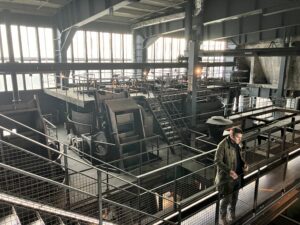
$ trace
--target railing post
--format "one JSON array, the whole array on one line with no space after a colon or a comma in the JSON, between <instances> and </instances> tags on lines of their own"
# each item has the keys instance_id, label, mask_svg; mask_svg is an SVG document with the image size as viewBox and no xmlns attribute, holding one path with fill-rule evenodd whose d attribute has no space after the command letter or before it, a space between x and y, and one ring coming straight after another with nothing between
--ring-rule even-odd
<instances>
[{"instance_id":1,"label":"railing post","mask_svg":"<svg viewBox=\"0 0 300 225\"><path fill-rule=\"evenodd\" d=\"M64 144L63 146L64 152L64 161L65 177L65 184L69 186L69 179L68 162L68 146ZM66 191L66 206L69 210L70 206L70 192L68 188Z\"/></svg>"},{"instance_id":2,"label":"railing post","mask_svg":"<svg viewBox=\"0 0 300 225\"><path fill-rule=\"evenodd\" d=\"M157 149L157 155L159 158L159 149L158 151L159 147L159 137L157 137L157 147L156 145Z\"/></svg>"},{"instance_id":3,"label":"railing post","mask_svg":"<svg viewBox=\"0 0 300 225\"><path fill-rule=\"evenodd\" d=\"M283 127L282 142L282 146L281 144L282 152L286 151L285 150L286 140L286 126Z\"/></svg>"},{"instance_id":4,"label":"railing post","mask_svg":"<svg viewBox=\"0 0 300 225\"><path fill-rule=\"evenodd\" d=\"M169 152L170 148L168 146L167 150L168 148L167 153L167 165L169 165Z\"/></svg>"},{"instance_id":5,"label":"railing post","mask_svg":"<svg viewBox=\"0 0 300 225\"><path fill-rule=\"evenodd\" d=\"M109 188L110 190L109 185L109 178L108 167L107 165L106 176L106 190L109 194Z\"/></svg>"},{"instance_id":6,"label":"railing post","mask_svg":"<svg viewBox=\"0 0 300 225\"><path fill-rule=\"evenodd\" d=\"M99 225L102 225L102 175L100 170L97 171L98 188L98 199L99 215Z\"/></svg>"},{"instance_id":7,"label":"railing post","mask_svg":"<svg viewBox=\"0 0 300 225\"><path fill-rule=\"evenodd\" d=\"M220 203L221 199L220 198L220 194L218 191L218 196L216 204L215 215L215 225L219 225L219 217Z\"/></svg>"},{"instance_id":8,"label":"railing post","mask_svg":"<svg viewBox=\"0 0 300 225\"><path fill-rule=\"evenodd\" d=\"M267 158L268 160L270 155L271 141L271 131L269 131L268 134L268 138L267 153Z\"/></svg>"},{"instance_id":9,"label":"railing post","mask_svg":"<svg viewBox=\"0 0 300 225\"><path fill-rule=\"evenodd\" d=\"M181 218L182 220L181 213L181 205L179 202L178 207L178 220L177 224L180 225L181 223Z\"/></svg>"},{"instance_id":10,"label":"railing post","mask_svg":"<svg viewBox=\"0 0 300 225\"><path fill-rule=\"evenodd\" d=\"M255 183L254 195L253 208L253 213L256 213L257 211L257 203L258 193L259 181L260 173L260 169L258 169L257 175Z\"/></svg>"},{"instance_id":11,"label":"railing post","mask_svg":"<svg viewBox=\"0 0 300 225\"><path fill-rule=\"evenodd\" d=\"M285 183L286 179L287 169L289 159L289 155L290 154L286 153L286 158L284 166L283 177L282 188L282 192L283 194L286 190L285 184L286 182Z\"/></svg>"},{"instance_id":12,"label":"railing post","mask_svg":"<svg viewBox=\"0 0 300 225\"><path fill-rule=\"evenodd\" d=\"M175 166L174 169L174 195L173 199L174 203L174 210L177 210L177 166Z\"/></svg>"},{"instance_id":13,"label":"railing post","mask_svg":"<svg viewBox=\"0 0 300 225\"><path fill-rule=\"evenodd\" d=\"M295 137L295 117L292 117L292 126L291 126L293 131L292 136L292 142L294 145Z\"/></svg>"},{"instance_id":14,"label":"railing post","mask_svg":"<svg viewBox=\"0 0 300 225\"><path fill-rule=\"evenodd\" d=\"M138 210L140 210L141 206L141 192L139 187L138 189ZM138 217L138 224L140 225L141 223L141 219L139 215ZM140 187L140 178L138 178L137 181L138 186Z\"/></svg>"},{"instance_id":15,"label":"railing post","mask_svg":"<svg viewBox=\"0 0 300 225\"><path fill-rule=\"evenodd\" d=\"M140 149L139 154L140 152L139 160L139 174L142 174L142 159L143 161L142 156L142 149L143 145L141 140L139 143L139 146Z\"/></svg>"}]
</instances>

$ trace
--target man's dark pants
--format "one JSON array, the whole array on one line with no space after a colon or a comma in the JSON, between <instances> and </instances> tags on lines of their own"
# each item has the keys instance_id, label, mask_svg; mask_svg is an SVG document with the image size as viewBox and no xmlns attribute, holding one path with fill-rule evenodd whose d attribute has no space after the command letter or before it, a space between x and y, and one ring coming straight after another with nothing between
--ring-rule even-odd
<instances>
[{"instance_id":1,"label":"man's dark pants","mask_svg":"<svg viewBox=\"0 0 300 225\"><path fill-rule=\"evenodd\" d=\"M229 210L231 214L235 216L236 205L237 203L239 192L240 187L241 189L241 179L239 178L235 181L231 182L227 185L232 185L230 189L229 194L225 189L224 192L220 195L224 197L223 198L220 205L220 212L221 218L225 218L227 214L227 209L230 204Z\"/></svg>"}]
</instances>

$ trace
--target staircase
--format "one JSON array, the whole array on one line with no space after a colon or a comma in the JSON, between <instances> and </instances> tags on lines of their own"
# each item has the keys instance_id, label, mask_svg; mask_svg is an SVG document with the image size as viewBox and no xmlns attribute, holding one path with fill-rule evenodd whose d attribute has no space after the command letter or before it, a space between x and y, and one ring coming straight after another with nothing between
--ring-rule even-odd
<instances>
[{"instance_id":1,"label":"staircase","mask_svg":"<svg viewBox=\"0 0 300 225\"><path fill-rule=\"evenodd\" d=\"M76 225L91 225L98 224L99 220L89 217L84 217L78 214L72 213L55 208L45 206L41 207L41 205L24 199L18 198L3 194L0 194L1 201L0 202L0 224L3 225L65 225L69 224ZM110 223L102 223L107 225Z\"/></svg>"},{"instance_id":2,"label":"staircase","mask_svg":"<svg viewBox=\"0 0 300 225\"><path fill-rule=\"evenodd\" d=\"M170 145L182 142L181 139L180 133L176 127L171 119L165 111L161 105L161 104L157 98L150 98L146 100L148 101L149 107L151 111L159 125L163 136L166 142Z\"/></svg>"},{"instance_id":3,"label":"staircase","mask_svg":"<svg viewBox=\"0 0 300 225\"><path fill-rule=\"evenodd\" d=\"M179 92L168 93L160 95L160 99L161 103L170 116L177 129L182 130L186 130L188 127L187 122L188 122L186 118L184 118L185 114L181 108L177 106L180 105L182 106L183 95L182 91L177 91Z\"/></svg>"}]
</instances>

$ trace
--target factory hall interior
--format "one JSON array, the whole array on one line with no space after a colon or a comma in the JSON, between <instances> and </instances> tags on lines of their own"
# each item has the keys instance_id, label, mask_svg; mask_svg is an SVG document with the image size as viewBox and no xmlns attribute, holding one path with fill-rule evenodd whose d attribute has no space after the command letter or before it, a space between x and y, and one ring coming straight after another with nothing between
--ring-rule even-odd
<instances>
[{"instance_id":1,"label":"factory hall interior","mask_svg":"<svg viewBox=\"0 0 300 225\"><path fill-rule=\"evenodd\" d=\"M245 225L300 225L300 0L0 0L0 225Z\"/></svg>"}]
</instances>

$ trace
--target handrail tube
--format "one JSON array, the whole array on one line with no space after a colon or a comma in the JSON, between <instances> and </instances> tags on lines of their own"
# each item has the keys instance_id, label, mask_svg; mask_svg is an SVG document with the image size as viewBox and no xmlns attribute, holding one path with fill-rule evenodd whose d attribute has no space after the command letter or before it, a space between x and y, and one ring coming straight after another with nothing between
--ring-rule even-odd
<instances>
[{"instance_id":1,"label":"handrail tube","mask_svg":"<svg viewBox=\"0 0 300 225\"><path fill-rule=\"evenodd\" d=\"M94 195L92 194L70 186L54 181L26 171L7 165L0 162L0 167L4 168L11 171L27 176L50 183L50 184L58 186L62 188L71 190L82 194L87 195L91 197L97 198L97 195ZM171 222L152 215L147 213L130 207L126 205L123 205L113 201L109 200L105 198L102 198L103 201L108 203L114 205L139 213L153 218L170 224L176 224Z\"/></svg>"},{"instance_id":2,"label":"handrail tube","mask_svg":"<svg viewBox=\"0 0 300 225\"><path fill-rule=\"evenodd\" d=\"M178 144L184 147L186 147L192 150L198 152L203 153L206 151L203 151L200 149L195 148L184 144L182 143L180 143Z\"/></svg>"},{"instance_id":3,"label":"handrail tube","mask_svg":"<svg viewBox=\"0 0 300 225\"><path fill-rule=\"evenodd\" d=\"M18 197L3 193L0 193L0 201L3 201L9 204L21 206L35 210L45 212L51 215L52 214L53 215L65 217L81 221L88 223L98 224L99 223L98 219L90 217L76 213L53 207L54 206L49 206L45 204L38 203L38 205L36 202ZM109 222L105 222L104 225L114 225L113 223Z\"/></svg>"},{"instance_id":4,"label":"handrail tube","mask_svg":"<svg viewBox=\"0 0 300 225\"><path fill-rule=\"evenodd\" d=\"M247 184L251 182L255 179L256 175L255 175L260 169L260 177L262 177L264 176L268 169L269 168L273 168L272 166L279 161L281 161L281 156L275 156L277 157L272 157L273 159L272 161L271 158L266 160L263 162L259 163L259 165L251 172L251 176L245 176L246 182ZM201 199L204 195L210 192L211 191L216 189L217 185L214 185L210 187L180 202L182 206L183 205L186 204L194 199L200 199L198 202L199 204L207 199ZM175 218L176 214L178 213L176 212L171 216L167 217L167 219L174 218ZM293 152L296 150L287 150L283 152ZM211 197L210 195L211 198L219 192L216 191ZM181 210L184 212L189 205ZM267 164L268 160L272 162ZM261 171L266 171L266 172L262 173ZM224 183L220 184L218 185L223 185ZM260 164L264 166L259 166ZM265 163L266 164L268 165L266 167ZM275 167L278 165L274 165ZM300 148L297 149L300 150ZM290 160L292 160L291 157Z\"/></svg>"},{"instance_id":5,"label":"handrail tube","mask_svg":"<svg viewBox=\"0 0 300 225\"><path fill-rule=\"evenodd\" d=\"M57 127L52 123L50 121L43 117L43 120L53 128L56 129Z\"/></svg>"},{"instance_id":6,"label":"handrail tube","mask_svg":"<svg viewBox=\"0 0 300 225\"><path fill-rule=\"evenodd\" d=\"M120 146L124 146L137 143L142 142L149 140L156 139L154 138L158 138L161 136L159 135L153 135L155 136L148 137L141 139L128 142L120 144Z\"/></svg>"},{"instance_id":7,"label":"handrail tube","mask_svg":"<svg viewBox=\"0 0 300 225\"><path fill-rule=\"evenodd\" d=\"M177 165L187 162L187 161L195 159L199 157L203 157L204 156L212 153L216 151L216 149L214 149L209 151L208 151L202 154L203 155L198 155L190 157L191 158L184 159L180 161L175 162L166 166L160 167L162 168L156 169L151 171L137 176L138 179L140 179L155 173Z\"/></svg>"},{"instance_id":8,"label":"handrail tube","mask_svg":"<svg viewBox=\"0 0 300 225\"><path fill-rule=\"evenodd\" d=\"M195 159L199 157L203 157L204 156L215 152L216 150L217 149L213 149L211 150L206 152L200 155L193 156L187 159L182 160L168 165L166 166L161 167L160 169L156 169L147 173L143 174L137 176L139 179L150 175L159 171L162 170L178 165L187 161ZM294 121L296 122L292 122L285 124L285 126L289 126L291 124L297 124L297 122L300 123L300 121ZM245 141L252 138L256 135L257 137L257 134L253 134L255 135L250 135ZM274 129L274 127L270 128L273 129ZM279 126L278 128L280 128Z\"/></svg>"},{"instance_id":9,"label":"handrail tube","mask_svg":"<svg viewBox=\"0 0 300 225\"><path fill-rule=\"evenodd\" d=\"M193 172L186 175L182 176L179 178L177 178L177 181L181 179L183 179L189 177L189 176L197 173L202 171L203 170L207 169L216 165L217 164L213 164L209 166L208 167L202 168L196 171L193 171ZM152 189L150 190L153 191L157 189L161 188L170 184L173 184L174 182L175 181L171 181L164 184L159 186Z\"/></svg>"},{"instance_id":10,"label":"handrail tube","mask_svg":"<svg viewBox=\"0 0 300 225\"><path fill-rule=\"evenodd\" d=\"M120 177L118 177L113 174L109 173L94 166L69 156L54 149L46 145L40 143L36 141L26 137L20 134L12 132L12 131L4 127L0 126L0 129L2 129L11 133L14 135L16 135L25 139L36 144L48 149L49 150L56 152L68 157L69 158L75 161L91 167L97 171L100 171L113 177L124 182L125 183L129 184L143 190L143 191L148 192L152 194L153 194L157 195L157 193L154 193L145 188L142 187L138 185L128 181ZM159 197L163 198L164 199L168 199L162 196L158 195ZM137 178L138 180L138 177L134 177Z\"/></svg>"},{"instance_id":11,"label":"handrail tube","mask_svg":"<svg viewBox=\"0 0 300 225\"><path fill-rule=\"evenodd\" d=\"M57 142L62 144L67 145L67 144L54 138L43 133L30 127L15 120L2 114L0 114L0 116L1 116L9 120L26 128L37 133L50 139L53 141L57 141ZM108 166L112 167L128 175L135 177L134 175L128 172L124 171L105 162L92 156L88 156L91 158L95 159L101 163ZM69 148L74 150L75 148L79 153L79 150L72 146L69 146ZM87 155L86 153L82 152L82 154Z\"/></svg>"}]
</instances>

